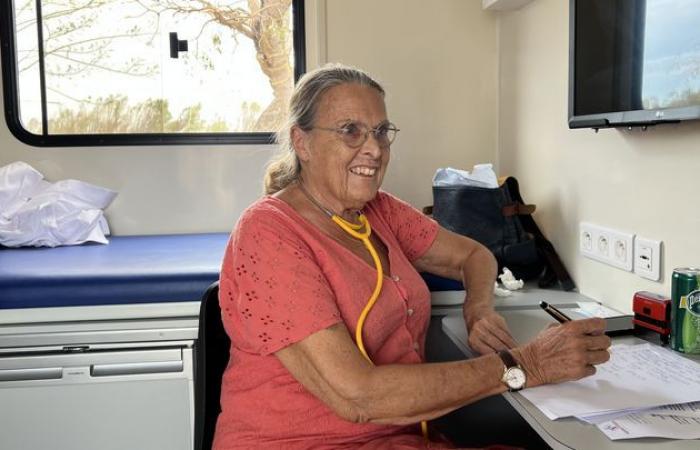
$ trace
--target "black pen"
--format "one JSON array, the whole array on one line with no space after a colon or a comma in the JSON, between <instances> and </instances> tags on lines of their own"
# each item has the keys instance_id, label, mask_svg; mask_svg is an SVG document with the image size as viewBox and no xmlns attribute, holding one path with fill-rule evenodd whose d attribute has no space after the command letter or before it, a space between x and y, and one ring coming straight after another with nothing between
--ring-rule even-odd
<instances>
[{"instance_id":1,"label":"black pen","mask_svg":"<svg viewBox=\"0 0 700 450\"><path fill-rule=\"evenodd\" d=\"M570 322L572 319L555 307L551 305L544 301L540 301L539 306L546 312L560 323Z\"/></svg>"}]
</instances>

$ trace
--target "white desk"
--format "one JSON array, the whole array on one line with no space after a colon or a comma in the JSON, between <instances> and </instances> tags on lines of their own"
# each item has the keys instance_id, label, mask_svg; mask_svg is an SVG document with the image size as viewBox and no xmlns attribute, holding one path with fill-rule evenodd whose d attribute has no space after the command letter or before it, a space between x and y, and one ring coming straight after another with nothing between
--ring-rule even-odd
<instances>
[{"instance_id":1,"label":"white desk","mask_svg":"<svg viewBox=\"0 0 700 450\"><path fill-rule=\"evenodd\" d=\"M591 299L575 292L570 292L540 289L525 286L527 288L513 292L509 297L496 297L494 303L495 308L500 311L515 310L539 310L539 301L545 301L562 309L577 308L579 303L584 302L591 302L598 303ZM462 308L465 296L465 291L436 291L431 293L432 311L432 315L462 315Z\"/></svg>"},{"instance_id":2,"label":"white desk","mask_svg":"<svg viewBox=\"0 0 700 450\"><path fill-rule=\"evenodd\" d=\"M687 450L700 448L700 440L674 440L650 438L615 441L609 439L593 425L587 424L573 418L560 419L553 421L544 416L537 408L519 393L503 393L504 397L546 442L555 450L564 449L629 450L634 449ZM496 308L504 317L515 339L520 342L526 342L536 335L541 329L554 320L536 306L541 299L557 306L574 305L578 302L593 301L588 298L576 293L536 289L528 289L509 297L496 300ZM467 345L467 332L461 314L445 316L442 321L443 331L467 356L473 355ZM614 343L640 343L645 341L632 337L617 337Z\"/></svg>"}]
</instances>

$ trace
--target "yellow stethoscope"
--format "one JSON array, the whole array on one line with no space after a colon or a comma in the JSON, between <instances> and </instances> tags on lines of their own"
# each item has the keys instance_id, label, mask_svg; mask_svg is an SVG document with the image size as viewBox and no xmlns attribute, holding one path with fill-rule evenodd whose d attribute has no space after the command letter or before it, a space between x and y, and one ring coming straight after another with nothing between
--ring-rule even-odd
<instances>
[{"instance_id":1,"label":"yellow stethoscope","mask_svg":"<svg viewBox=\"0 0 700 450\"><path fill-rule=\"evenodd\" d=\"M360 315L355 330L355 341L362 355L371 363L373 363L365 348L362 333L363 327L367 316L379 297L383 284L383 268L377 252L370 239L371 231L371 227L364 214L358 211L358 224L354 224L344 219L321 205L305 188L300 180L298 184L301 190L309 200L350 236L361 241L370 254L373 260L377 274L375 287ZM427 421L421 421L421 430L425 439L428 440Z\"/></svg>"}]
</instances>

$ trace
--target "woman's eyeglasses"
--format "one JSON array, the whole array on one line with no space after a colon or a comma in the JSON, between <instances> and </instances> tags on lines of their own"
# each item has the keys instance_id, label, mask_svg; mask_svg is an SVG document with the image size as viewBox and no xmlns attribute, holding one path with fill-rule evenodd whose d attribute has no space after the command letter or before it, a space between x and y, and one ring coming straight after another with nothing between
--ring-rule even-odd
<instances>
[{"instance_id":1,"label":"woman's eyeglasses","mask_svg":"<svg viewBox=\"0 0 700 450\"><path fill-rule=\"evenodd\" d=\"M381 124L374 128L370 128L362 122L350 122L336 128L312 127L314 129L336 132L347 146L353 148L358 148L364 145L371 133L379 146L384 149L389 148L391 144L394 140L399 129L392 122L386 122Z\"/></svg>"}]
</instances>

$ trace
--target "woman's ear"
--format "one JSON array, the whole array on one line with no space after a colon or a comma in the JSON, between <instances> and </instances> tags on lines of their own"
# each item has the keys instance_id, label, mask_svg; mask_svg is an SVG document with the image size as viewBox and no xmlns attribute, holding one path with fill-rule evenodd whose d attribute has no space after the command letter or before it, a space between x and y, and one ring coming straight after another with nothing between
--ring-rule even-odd
<instances>
[{"instance_id":1,"label":"woman's ear","mask_svg":"<svg viewBox=\"0 0 700 450\"><path fill-rule=\"evenodd\" d=\"M291 143L294 150L296 154L300 161L308 161L310 155L308 147L308 134L303 130L297 126L293 126L291 130Z\"/></svg>"}]
</instances>

